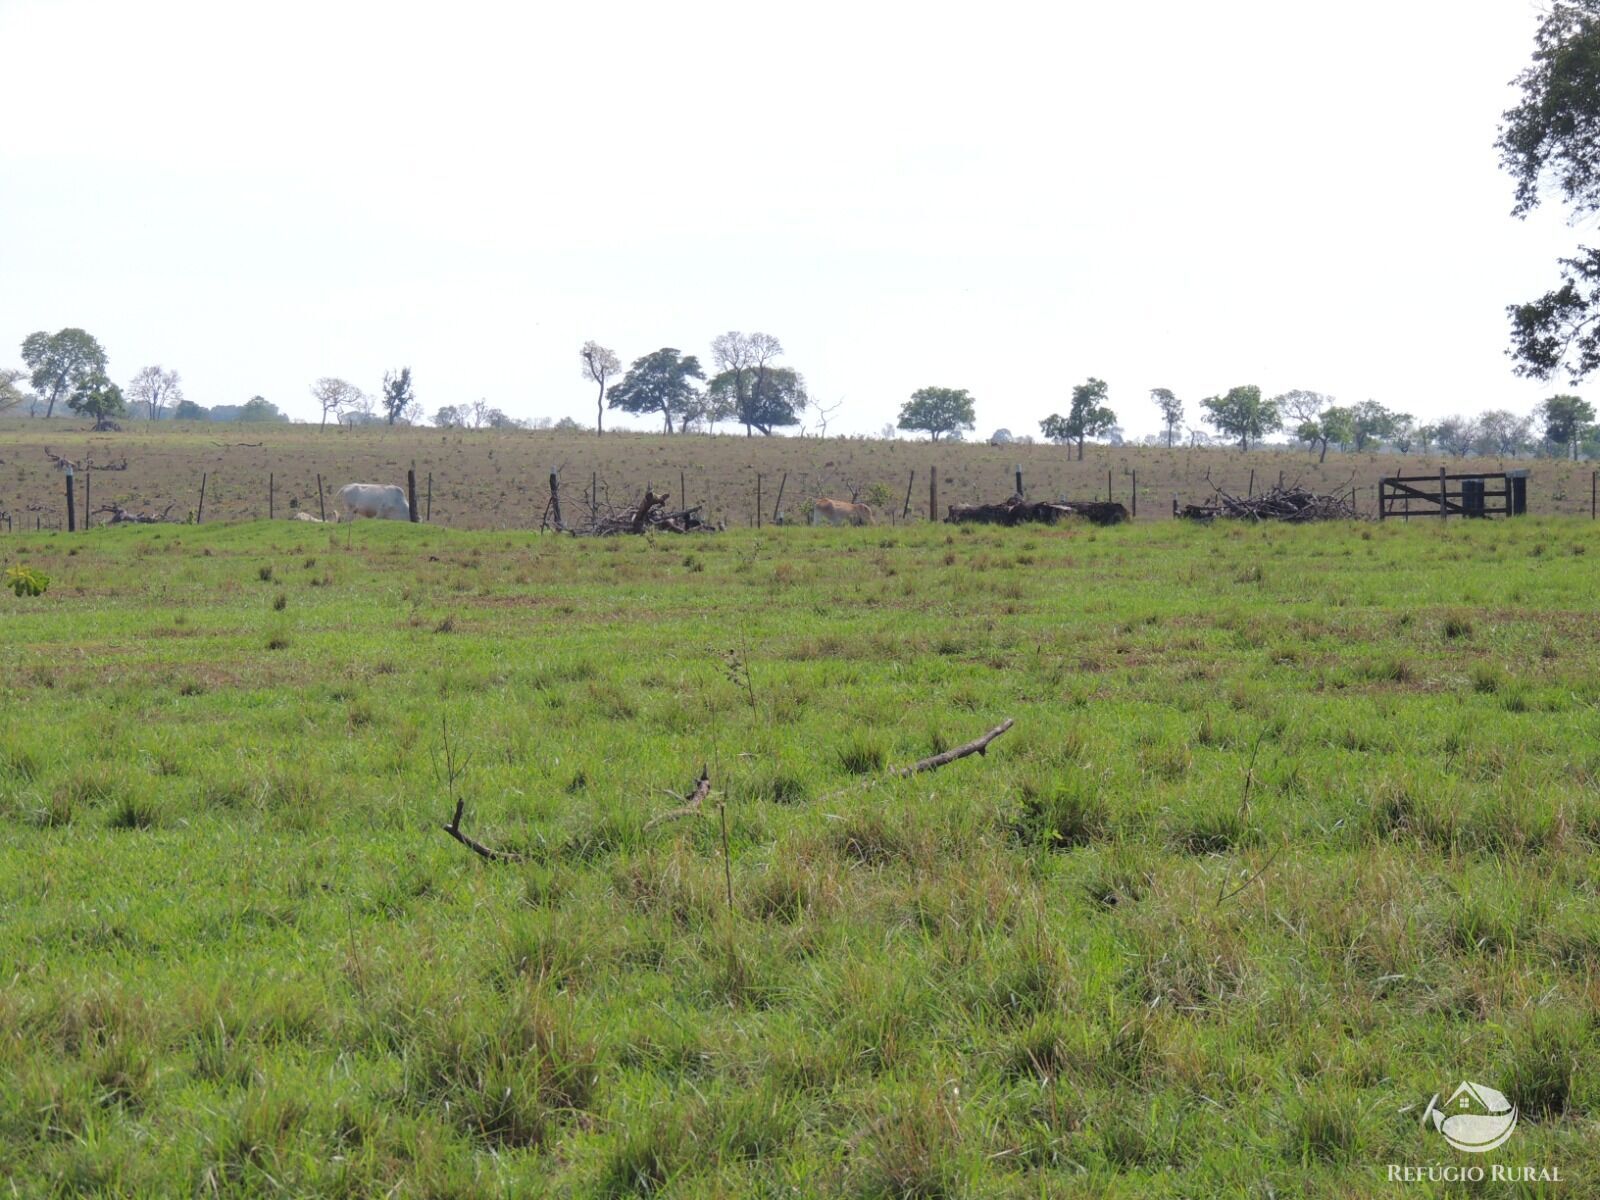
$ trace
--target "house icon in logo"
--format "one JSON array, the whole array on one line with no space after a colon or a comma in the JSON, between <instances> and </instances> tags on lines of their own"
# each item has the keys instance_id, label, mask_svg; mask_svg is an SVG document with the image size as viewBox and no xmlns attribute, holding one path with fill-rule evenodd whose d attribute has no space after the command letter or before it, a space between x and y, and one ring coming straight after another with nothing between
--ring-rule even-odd
<instances>
[{"instance_id":1,"label":"house icon in logo","mask_svg":"<svg viewBox=\"0 0 1600 1200\"><path fill-rule=\"evenodd\" d=\"M1424 1125L1431 1118L1433 1125L1456 1150L1474 1153L1485 1152L1503 1145L1514 1131L1518 1118L1517 1110L1502 1093L1484 1085L1464 1081L1443 1105L1438 1104L1438 1094L1432 1098L1424 1115Z\"/></svg>"}]
</instances>

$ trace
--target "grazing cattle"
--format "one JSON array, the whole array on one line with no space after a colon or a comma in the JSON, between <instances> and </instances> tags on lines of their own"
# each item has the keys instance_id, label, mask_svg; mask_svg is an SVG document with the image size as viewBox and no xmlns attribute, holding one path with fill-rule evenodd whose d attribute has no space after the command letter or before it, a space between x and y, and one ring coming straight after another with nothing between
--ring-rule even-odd
<instances>
[{"instance_id":1,"label":"grazing cattle","mask_svg":"<svg viewBox=\"0 0 1600 1200\"><path fill-rule=\"evenodd\" d=\"M870 506L861 503L823 498L819 498L812 501L812 517L811 522L814 526L824 520L834 525L848 524L861 525L873 525L873 512Z\"/></svg>"},{"instance_id":2,"label":"grazing cattle","mask_svg":"<svg viewBox=\"0 0 1600 1200\"><path fill-rule=\"evenodd\" d=\"M404 490L398 486L360 483L350 483L341 488L335 496L343 508L343 520L350 521L359 517L408 521L411 515Z\"/></svg>"}]
</instances>

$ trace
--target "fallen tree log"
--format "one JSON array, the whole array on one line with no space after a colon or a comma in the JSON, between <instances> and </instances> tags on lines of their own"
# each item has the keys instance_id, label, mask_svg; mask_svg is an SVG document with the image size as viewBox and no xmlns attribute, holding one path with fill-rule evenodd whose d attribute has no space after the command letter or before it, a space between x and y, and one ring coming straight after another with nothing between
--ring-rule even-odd
<instances>
[{"instance_id":1,"label":"fallen tree log","mask_svg":"<svg viewBox=\"0 0 1600 1200\"><path fill-rule=\"evenodd\" d=\"M947 523L985 523L1012 526L1025 523L1053 524L1065 518L1080 517L1102 526L1119 523L1129 520L1128 510L1121 503L1109 501L1051 501L1029 502L1015 495L1003 502L996 504L950 505L946 519Z\"/></svg>"}]
</instances>

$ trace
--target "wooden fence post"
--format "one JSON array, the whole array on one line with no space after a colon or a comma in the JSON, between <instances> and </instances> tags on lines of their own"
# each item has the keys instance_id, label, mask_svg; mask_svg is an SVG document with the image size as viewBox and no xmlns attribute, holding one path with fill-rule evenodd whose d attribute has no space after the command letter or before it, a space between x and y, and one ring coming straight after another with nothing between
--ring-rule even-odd
<instances>
[{"instance_id":1,"label":"wooden fence post","mask_svg":"<svg viewBox=\"0 0 1600 1200\"><path fill-rule=\"evenodd\" d=\"M762 495L761 486L762 478L759 472L756 475L756 500L755 527L759 530L762 526Z\"/></svg>"},{"instance_id":2,"label":"wooden fence post","mask_svg":"<svg viewBox=\"0 0 1600 1200\"><path fill-rule=\"evenodd\" d=\"M1130 518L1137 518L1137 472L1135 468L1132 473L1131 511Z\"/></svg>"},{"instance_id":3,"label":"wooden fence post","mask_svg":"<svg viewBox=\"0 0 1600 1200\"><path fill-rule=\"evenodd\" d=\"M274 519L275 513L275 480L273 472L269 472L269 520Z\"/></svg>"},{"instance_id":4,"label":"wooden fence post","mask_svg":"<svg viewBox=\"0 0 1600 1200\"><path fill-rule=\"evenodd\" d=\"M931 466L929 480L929 522L937 522L937 466Z\"/></svg>"},{"instance_id":5,"label":"wooden fence post","mask_svg":"<svg viewBox=\"0 0 1600 1200\"><path fill-rule=\"evenodd\" d=\"M412 465L407 471L408 505L409 520L413 523L419 523L414 461Z\"/></svg>"},{"instance_id":6,"label":"wooden fence post","mask_svg":"<svg viewBox=\"0 0 1600 1200\"><path fill-rule=\"evenodd\" d=\"M75 491L75 475L73 469L69 466L66 470L65 476L66 486L66 499L68 532L76 532Z\"/></svg>"},{"instance_id":7,"label":"wooden fence post","mask_svg":"<svg viewBox=\"0 0 1600 1200\"><path fill-rule=\"evenodd\" d=\"M787 471L785 471L780 481L780 488L774 506L772 519L775 524L779 522L781 515L781 504L787 480Z\"/></svg>"},{"instance_id":8,"label":"wooden fence post","mask_svg":"<svg viewBox=\"0 0 1600 1200\"><path fill-rule=\"evenodd\" d=\"M425 510L425 520L431 522L431 470L427 475Z\"/></svg>"},{"instance_id":9,"label":"wooden fence post","mask_svg":"<svg viewBox=\"0 0 1600 1200\"><path fill-rule=\"evenodd\" d=\"M1446 520L1448 512L1446 499L1447 473L1446 467L1441 466L1439 473L1440 496L1439 496L1441 520Z\"/></svg>"},{"instance_id":10,"label":"wooden fence post","mask_svg":"<svg viewBox=\"0 0 1600 1200\"><path fill-rule=\"evenodd\" d=\"M319 515L319 519L325 522L326 518L324 503L324 497L322 476L318 472L317 477Z\"/></svg>"},{"instance_id":11,"label":"wooden fence post","mask_svg":"<svg viewBox=\"0 0 1600 1200\"><path fill-rule=\"evenodd\" d=\"M1247 497L1254 495L1254 479L1255 471L1253 466L1250 471L1249 481L1247 489Z\"/></svg>"},{"instance_id":12,"label":"wooden fence post","mask_svg":"<svg viewBox=\"0 0 1600 1200\"><path fill-rule=\"evenodd\" d=\"M1014 471L1015 475L1015 494L1019 497L1024 497L1024 488L1022 470L1019 462L1015 467Z\"/></svg>"},{"instance_id":13,"label":"wooden fence post","mask_svg":"<svg viewBox=\"0 0 1600 1200\"><path fill-rule=\"evenodd\" d=\"M597 521L598 510L597 471L592 472L590 497L591 517L591 523Z\"/></svg>"},{"instance_id":14,"label":"wooden fence post","mask_svg":"<svg viewBox=\"0 0 1600 1200\"><path fill-rule=\"evenodd\" d=\"M85 474L85 498L83 516L85 529L89 528L92 524L92 468L86 467Z\"/></svg>"},{"instance_id":15,"label":"wooden fence post","mask_svg":"<svg viewBox=\"0 0 1600 1200\"><path fill-rule=\"evenodd\" d=\"M909 509L915 478L915 469L913 466L910 471L907 490L901 519L903 521L908 519L909 515Z\"/></svg>"},{"instance_id":16,"label":"wooden fence post","mask_svg":"<svg viewBox=\"0 0 1600 1200\"><path fill-rule=\"evenodd\" d=\"M203 515L204 503L208 478L207 473L203 472L196 518L196 525L203 523Z\"/></svg>"},{"instance_id":17,"label":"wooden fence post","mask_svg":"<svg viewBox=\"0 0 1600 1200\"><path fill-rule=\"evenodd\" d=\"M1113 484L1112 471L1108 467L1107 474L1107 503L1111 502L1114 499L1113 494Z\"/></svg>"},{"instance_id":18,"label":"wooden fence post","mask_svg":"<svg viewBox=\"0 0 1600 1200\"><path fill-rule=\"evenodd\" d=\"M553 470L549 474L550 500L555 529L559 532L564 528L561 513L559 497L559 484L557 471Z\"/></svg>"},{"instance_id":19,"label":"wooden fence post","mask_svg":"<svg viewBox=\"0 0 1600 1200\"><path fill-rule=\"evenodd\" d=\"M1597 480L1600 480L1600 471L1592 471L1591 478L1591 518L1594 519L1597 514Z\"/></svg>"},{"instance_id":20,"label":"wooden fence post","mask_svg":"<svg viewBox=\"0 0 1600 1200\"><path fill-rule=\"evenodd\" d=\"M685 472L680 468L680 493L679 497L681 509L688 510L687 499Z\"/></svg>"}]
</instances>

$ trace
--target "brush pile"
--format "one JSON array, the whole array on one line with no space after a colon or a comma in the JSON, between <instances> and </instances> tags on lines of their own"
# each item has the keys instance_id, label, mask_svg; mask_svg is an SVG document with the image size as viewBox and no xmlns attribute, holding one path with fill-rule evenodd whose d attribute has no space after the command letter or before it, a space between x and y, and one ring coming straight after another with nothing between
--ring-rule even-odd
<instances>
[{"instance_id":1,"label":"brush pile","mask_svg":"<svg viewBox=\"0 0 1600 1200\"><path fill-rule=\"evenodd\" d=\"M1288 488L1276 487L1265 493L1242 498L1233 496L1218 489L1211 504L1189 504L1177 509L1175 515L1186 519L1209 521L1219 518L1259 521L1282 521L1296 523L1331 520L1359 520L1360 515L1345 497L1315 494L1302 486Z\"/></svg>"},{"instance_id":2,"label":"brush pile","mask_svg":"<svg viewBox=\"0 0 1600 1200\"><path fill-rule=\"evenodd\" d=\"M665 509L670 493L657 494L647 489L640 502L625 509L596 514L587 526L569 527L568 531L579 536L607 536L619 534L641 534L655 532L686 533L693 532L719 532L720 528L701 519L702 506L672 511Z\"/></svg>"},{"instance_id":3,"label":"brush pile","mask_svg":"<svg viewBox=\"0 0 1600 1200\"><path fill-rule=\"evenodd\" d=\"M151 524L167 522L174 504L170 504L159 514L153 512L137 513L130 511L119 504L103 506L96 510L95 515L109 514L110 519L106 524Z\"/></svg>"},{"instance_id":4,"label":"brush pile","mask_svg":"<svg viewBox=\"0 0 1600 1200\"><path fill-rule=\"evenodd\" d=\"M946 523L984 523L1008 525L1027 523L1052 524L1068 517L1081 517L1099 525L1117 524L1129 520L1129 515L1125 506L1117 502L1084 501L1064 502L1029 502L1016 493L1000 504L950 505Z\"/></svg>"}]
</instances>

